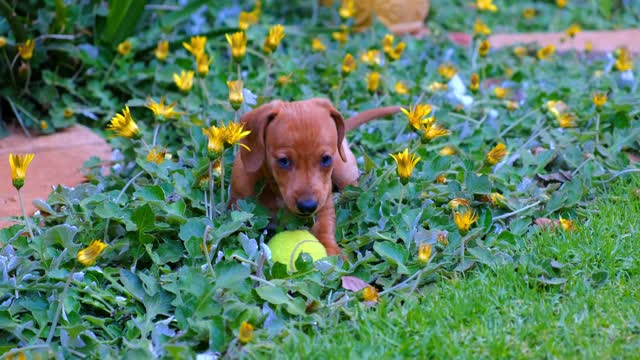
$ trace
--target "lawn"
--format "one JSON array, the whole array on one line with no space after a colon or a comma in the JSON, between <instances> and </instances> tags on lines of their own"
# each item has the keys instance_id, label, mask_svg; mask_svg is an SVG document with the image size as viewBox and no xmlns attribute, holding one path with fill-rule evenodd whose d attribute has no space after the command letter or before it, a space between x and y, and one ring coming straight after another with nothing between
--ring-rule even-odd
<instances>
[{"instance_id":1,"label":"lawn","mask_svg":"<svg viewBox=\"0 0 640 360\"><path fill-rule=\"evenodd\" d=\"M541 231L521 239L508 249L515 259L513 264L479 268L462 276L453 274L414 291L402 291L373 307L360 306L343 311L336 311L322 321L293 328L285 335L249 345L243 354L249 357L276 354L275 358L326 358L338 355L347 358L402 358L473 359L588 358L635 358L640 345L639 316L636 310L640 287L637 277L640 270L640 260L635 249L640 238L637 219L640 214L639 186L640 180L637 176L631 179L620 181L601 191L599 200L592 203L584 213L584 220L575 232ZM537 280L541 273L558 279L557 285L546 285Z\"/></svg>"},{"instance_id":2,"label":"lawn","mask_svg":"<svg viewBox=\"0 0 640 360\"><path fill-rule=\"evenodd\" d=\"M34 0L9 5L0 0L0 52L4 53L0 76L10 82L0 90L2 108L26 131L43 135L81 122L107 137L115 152L108 166L95 157L85 164L87 183L71 188L57 185L35 213L0 231L0 355L69 358L299 357L540 358L630 358L638 351L636 224L638 213L640 133L637 58L624 47L606 55L586 48L559 54L552 45L523 44L506 48L492 48L487 35L497 31L567 31L566 42L577 32L631 25L640 12L637 4L617 1L463 2L433 1L427 39L393 35L377 20L364 32L355 32L357 11L339 2L315 10L305 1L189 2L185 7L128 0L100 3L84 0L73 5ZM227 209L231 165L242 134L237 122L250 110L275 99L294 101L318 96L328 98L345 118L374 107L400 105L407 111L367 124L346 134L363 172L358 185L335 194L337 239L345 257L313 259L306 253L295 259L296 272L271 259L269 211L250 197ZM12 180L17 191L37 169L26 157L12 158ZM275 231L309 228L312 220L281 213ZM469 48L452 44L444 34L452 30L474 34ZM403 153L415 160L412 166L402 165Z\"/></svg>"}]
</instances>

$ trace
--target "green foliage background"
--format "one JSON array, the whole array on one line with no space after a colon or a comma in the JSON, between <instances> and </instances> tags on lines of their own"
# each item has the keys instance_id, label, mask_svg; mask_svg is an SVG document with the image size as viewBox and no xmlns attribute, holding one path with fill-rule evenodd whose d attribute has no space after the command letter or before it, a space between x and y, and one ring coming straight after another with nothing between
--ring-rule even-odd
<instances>
[{"instance_id":1,"label":"green foliage background","mask_svg":"<svg viewBox=\"0 0 640 360\"><path fill-rule=\"evenodd\" d=\"M637 80L616 72L605 54L563 53L548 61L513 56L512 48L493 50L487 58L477 58L470 49L453 46L440 31L471 29L474 18L459 10L469 4L434 1L430 25L435 35L425 39L402 38L408 46L400 61L381 66L382 84L376 95L367 93L365 75L372 70L359 61L358 70L341 81L340 68L344 55L378 47L386 31L379 23L365 33L353 34L343 48L330 38L340 23L335 7L320 10L317 24L311 24L312 8L304 2L264 2L261 20L247 31L250 51L241 67L246 89L255 94L257 105L274 98L294 100L318 96L330 97L345 116L377 106L399 104L406 107L419 101L434 105L437 121L452 131L449 136L422 143L409 129L403 115L372 123L348 135L365 171L358 186L336 195L338 239L348 259L331 258L314 263L302 255L293 274L267 260L268 212L249 198L237 211L225 211L212 222L205 216L206 143L200 127L235 119L227 100L226 80L236 77L223 34L234 31L239 9L250 10L253 4L213 5L195 1L184 7L144 8L143 2L80 2L72 7L55 2L26 1L16 7L31 37L47 34L73 35L73 39L41 38L30 65L34 72L25 93L23 79L2 89L3 111L16 110L26 127L40 126L40 119L50 124L45 133L81 121L101 130L115 113L128 104L148 144L155 124L151 112L143 107L148 97L166 96L185 115L160 127L158 143L172 155L160 165L146 161L148 150L140 141L112 137L118 155L107 175L96 158L86 164L89 183L73 188L57 187L46 201L38 203L41 212L32 220L38 225L36 238L23 237L23 223L0 232L0 352L27 346L31 355L69 357L151 357L184 358L211 351L233 357L247 355L236 334L243 320L255 325L254 346L287 336L292 326L311 333L328 314L365 308L358 294L342 288L342 276L357 276L389 297L480 266L493 268L513 264L537 287L561 286L565 280L551 257L534 261L525 256L514 256L513 249L541 229L531 222L540 217L580 219L600 184L638 169L628 158L639 151ZM568 9L558 10L552 2L497 2L501 13L478 15L495 30L562 30L575 21L587 28L609 28L616 24L632 24L638 13L637 4L627 8L618 3L570 2ZM464 85L473 71L481 74L483 85L470 106L460 109L452 91L429 92L429 84L442 80L436 68L445 61L454 64ZM207 35L207 52L214 58L208 75L197 79L188 96L177 91L171 75L194 67L193 58L180 45L192 35ZM455 198L469 199L481 217L465 236L458 232L448 202ZM400 185L389 153L409 147L422 157L407 186ZM270 25L284 23L287 33L268 74L260 48ZM563 100L577 117L576 129L562 129L545 108L548 100ZM95 239L106 239L109 245L94 267L79 268L76 253ZM510 155L494 167L485 166L485 155L498 142L506 143ZM491 91L497 85L508 87L519 109L511 110ZM540 11L532 22L505 22L530 5ZM152 53L160 39L170 41L169 61L159 62ZM417 245L434 244L433 258L426 265L416 259ZM609 92L609 103L598 113L590 100L594 92ZM114 46L127 37L133 44L132 54L117 57ZM282 214L278 230L310 225ZM495 192L505 195L505 206L492 206L485 198ZM311 39L318 36L328 47L326 52L312 53ZM395 83L402 80L411 91L407 96L394 92ZM447 144L458 150L455 156L442 156L437 152ZM436 231L447 231L448 245L436 242ZM1 51L13 56L15 37ZM201 249L211 245L211 267ZM0 21L0 33L8 34L9 23ZM342 81L342 96L336 98L335 85ZM62 314L56 328L50 328L59 310ZM281 75L291 78L286 85L276 81ZM73 109L73 117L64 118L64 108ZM227 151L225 163L231 164L233 153ZM445 184L434 181L440 176L447 178ZM8 66L0 74L7 80Z\"/></svg>"}]
</instances>

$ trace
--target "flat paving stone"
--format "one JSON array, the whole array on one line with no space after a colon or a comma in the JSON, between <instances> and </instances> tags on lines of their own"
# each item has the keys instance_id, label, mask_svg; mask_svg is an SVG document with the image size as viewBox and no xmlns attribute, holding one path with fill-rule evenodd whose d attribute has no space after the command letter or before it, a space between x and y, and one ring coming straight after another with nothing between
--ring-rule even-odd
<instances>
[{"instance_id":1,"label":"flat paving stone","mask_svg":"<svg viewBox=\"0 0 640 360\"><path fill-rule=\"evenodd\" d=\"M8 137L0 139L0 228L7 227L13 223L6 217L20 216L21 212L17 193L11 182L9 159L9 153L34 153L35 156L28 169L25 184L21 191L28 213L32 214L37 210L31 203L36 199L46 200L53 187L59 184L72 187L84 182L85 178L81 172L82 164L95 155L104 161L110 160L111 155L111 148L101 136L82 125L75 125L67 129L59 131L51 135L28 138L20 129L12 130L12 134Z\"/></svg>"}]
</instances>

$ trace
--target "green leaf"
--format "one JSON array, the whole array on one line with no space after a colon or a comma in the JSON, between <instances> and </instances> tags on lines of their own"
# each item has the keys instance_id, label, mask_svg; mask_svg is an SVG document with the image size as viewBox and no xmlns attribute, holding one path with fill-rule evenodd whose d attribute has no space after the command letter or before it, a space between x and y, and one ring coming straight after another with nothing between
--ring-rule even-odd
<instances>
[{"instance_id":1,"label":"green leaf","mask_svg":"<svg viewBox=\"0 0 640 360\"><path fill-rule=\"evenodd\" d=\"M482 175L478 176L472 171L465 171L465 184L467 191L478 194L487 194L491 192L492 186L491 182L487 175Z\"/></svg>"},{"instance_id":2,"label":"green leaf","mask_svg":"<svg viewBox=\"0 0 640 360\"><path fill-rule=\"evenodd\" d=\"M293 315L301 315L305 314L305 305L302 299L297 299L292 300L288 297L283 288L274 286L263 286L255 289L259 297L268 302L275 305L285 305L286 310Z\"/></svg>"},{"instance_id":3,"label":"green leaf","mask_svg":"<svg viewBox=\"0 0 640 360\"><path fill-rule=\"evenodd\" d=\"M109 11L106 20L105 27L102 33L104 41L109 44L114 45L122 41L134 33L133 32L144 10L144 8L148 1L144 0L111 0L109 3Z\"/></svg>"},{"instance_id":4,"label":"green leaf","mask_svg":"<svg viewBox=\"0 0 640 360\"><path fill-rule=\"evenodd\" d=\"M133 210L131 219L135 223L137 227L139 232L143 232L151 230L154 228L155 220L155 214L151 208L147 203Z\"/></svg>"},{"instance_id":5,"label":"green leaf","mask_svg":"<svg viewBox=\"0 0 640 360\"><path fill-rule=\"evenodd\" d=\"M165 194L163 190L160 186L154 185L150 186L145 186L134 192L134 196L139 199L148 202L160 202L165 203Z\"/></svg>"},{"instance_id":6,"label":"green leaf","mask_svg":"<svg viewBox=\"0 0 640 360\"><path fill-rule=\"evenodd\" d=\"M249 277L250 273L250 269L247 267L235 262L220 262L215 267L216 278L215 283L215 287L219 289L237 289L242 286L245 279Z\"/></svg>"},{"instance_id":7,"label":"green leaf","mask_svg":"<svg viewBox=\"0 0 640 360\"><path fill-rule=\"evenodd\" d=\"M144 299L145 293L141 281L137 275L130 271L125 269L120 269L120 279L124 286L137 300L141 301Z\"/></svg>"},{"instance_id":8,"label":"green leaf","mask_svg":"<svg viewBox=\"0 0 640 360\"><path fill-rule=\"evenodd\" d=\"M410 274L409 270L404 264L404 262L408 256L407 250L402 246L398 244L387 241L383 241L381 242L376 242L373 247L376 253L377 253L387 261L394 264L398 267L398 273L403 274Z\"/></svg>"}]
</instances>

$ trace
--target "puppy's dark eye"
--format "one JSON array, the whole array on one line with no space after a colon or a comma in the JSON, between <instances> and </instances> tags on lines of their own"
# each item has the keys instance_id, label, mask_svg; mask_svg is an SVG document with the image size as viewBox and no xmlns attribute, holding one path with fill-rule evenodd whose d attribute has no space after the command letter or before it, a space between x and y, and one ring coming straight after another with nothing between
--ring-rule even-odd
<instances>
[{"instance_id":1,"label":"puppy's dark eye","mask_svg":"<svg viewBox=\"0 0 640 360\"><path fill-rule=\"evenodd\" d=\"M327 167L331 166L332 162L332 157L328 155L323 155L320 163L322 167Z\"/></svg>"},{"instance_id":2,"label":"puppy's dark eye","mask_svg":"<svg viewBox=\"0 0 640 360\"><path fill-rule=\"evenodd\" d=\"M278 158L276 161L279 167L280 167L283 169L290 169L291 165L291 161L286 157L280 157L282 158Z\"/></svg>"}]
</instances>

